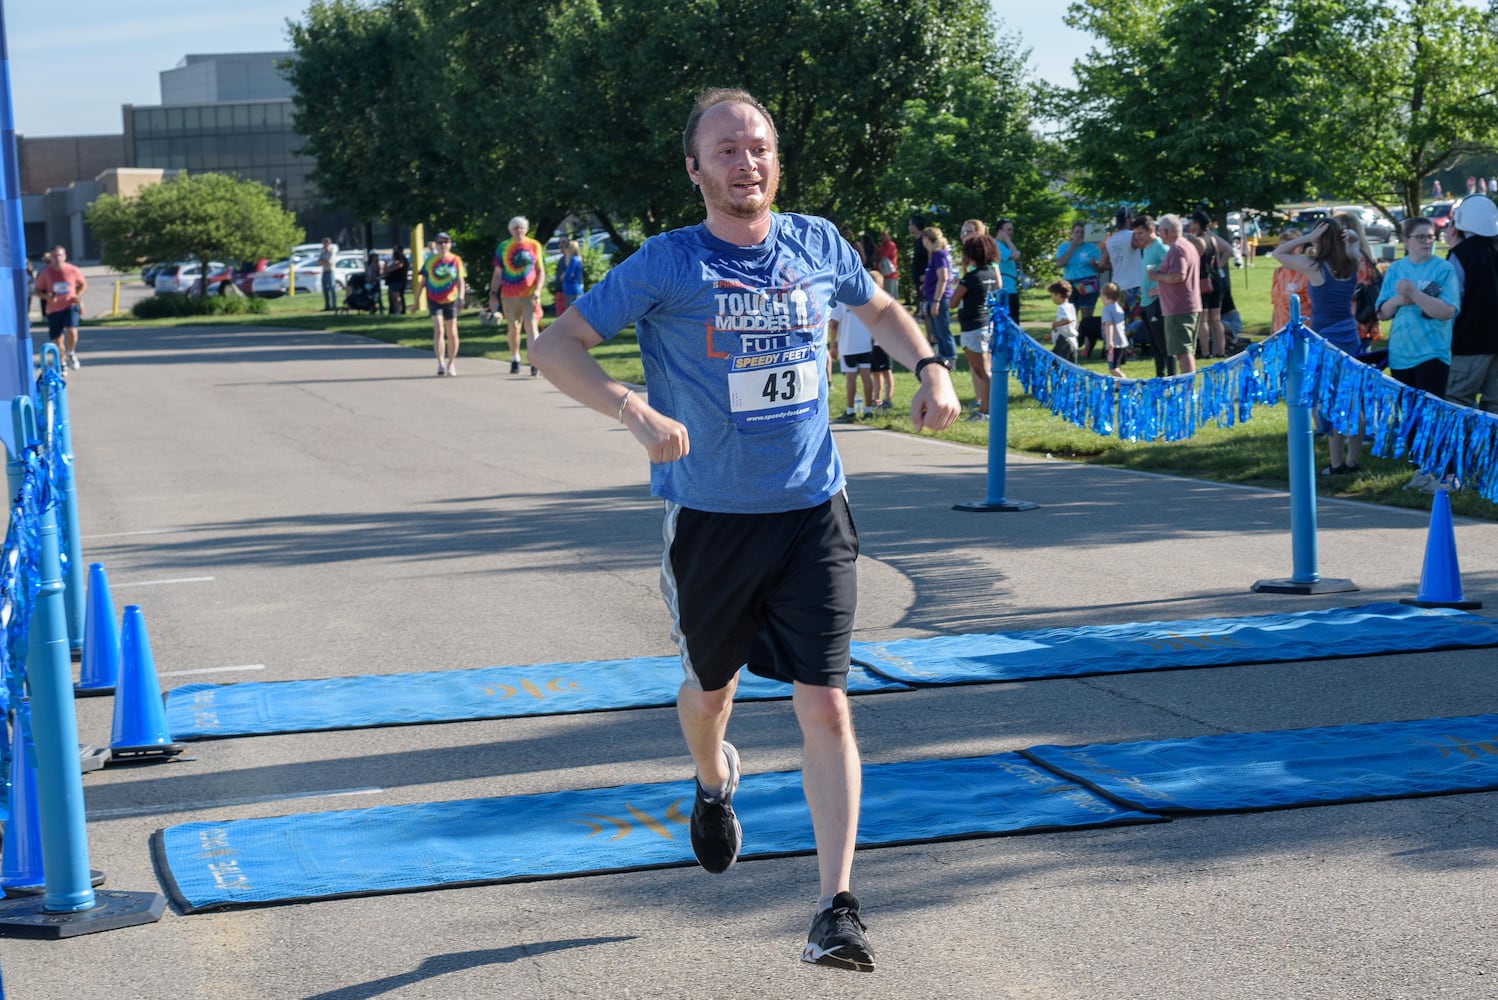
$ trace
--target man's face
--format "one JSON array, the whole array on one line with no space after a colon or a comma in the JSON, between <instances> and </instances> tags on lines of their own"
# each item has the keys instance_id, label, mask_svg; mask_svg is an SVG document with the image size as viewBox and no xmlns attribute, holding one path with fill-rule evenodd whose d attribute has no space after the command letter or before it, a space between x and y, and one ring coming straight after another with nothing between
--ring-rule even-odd
<instances>
[{"instance_id":1,"label":"man's face","mask_svg":"<svg viewBox=\"0 0 1498 1000\"><path fill-rule=\"evenodd\" d=\"M450 251L451 244L450 240L439 240L435 242L435 251L437 255L445 255Z\"/></svg>"},{"instance_id":2,"label":"man's face","mask_svg":"<svg viewBox=\"0 0 1498 1000\"><path fill-rule=\"evenodd\" d=\"M60 267L67 262L67 252L65 248L59 246L54 248L51 255L51 262L55 265Z\"/></svg>"},{"instance_id":3,"label":"man's face","mask_svg":"<svg viewBox=\"0 0 1498 1000\"><path fill-rule=\"evenodd\" d=\"M1131 244L1135 249L1142 249L1150 244L1155 234L1154 227L1152 226L1141 226L1133 228L1133 234Z\"/></svg>"},{"instance_id":4,"label":"man's face","mask_svg":"<svg viewBox=\"0 0 1498 1000\"><path fill-rule=\"evenodd\" d=\"M773 132L764 117L749 104L725 103L710 108L699 120L695 144L696 156L686 162L689 175L699 185L710 214L716 213L737 219L752 220L768 211L778 192L778 156Z\"/></svg>"},{"instance_id":5,"label":"man's face","mask_svg":"<svg viewBox=\"0 0 1498 1000\"><path fill-rule=\"evenodd\" d=\"M1169 245L1174 243L1180 235L1178 230L1172 226L1166 225L1157 226L1157 233L1164 244Z\"/></svg>"},{"instance_id":6,"label":"man's face","mask_svg":"<svg viewBox=\"0 0 1498 1000\"><path fill-rule=\"evenodd\" d=\"M526 225L517 223L509 228L509 231L514 238L518 240L523 238L527 235L528 229Z\"/></svg>"}]
</instances>

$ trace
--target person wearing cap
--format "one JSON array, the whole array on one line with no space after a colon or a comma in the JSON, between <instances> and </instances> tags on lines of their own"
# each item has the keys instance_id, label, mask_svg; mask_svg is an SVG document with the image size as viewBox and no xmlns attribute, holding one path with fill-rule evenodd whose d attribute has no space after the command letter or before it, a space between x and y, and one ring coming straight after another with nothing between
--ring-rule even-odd
<instances>
[{"instance_id":1,"label":"person wearing cap","mask_svg":"<svg viewBox=\"0 0 1498 1000\"><path fill-rule=\"evenodd\" d=\"M445 232L439 232L435 240L435 254L424 261L418 274L416 292L418 300L425 289L429 313L433 323L433 346L438 368L435 374L453 376L457 375L455 365L460 345L457 318L466 294L466 276L462 259L451 252L451 236Z\"/></svg>"},{"instance_id":2,"label":"person wearing cap","mask_svg":"<svg viewBox=\"0 0 1498 1000\"><path fill-rule=\"evenodd\" d=\"M1478 195L1465 198L1456 208L1445 236L1451 248L1447 258L1456 274L1461 291L1459 311L1453 323L1451 368L1448 376L1446 399L1466 407L1479 407L1488 413L1498 413L1498 207L1487 197Z\"/></svg>"},{"instance_id":3,"label":"person wearing cap","mask_svg":"<svg viewBox=\"0 0 1498 1000\"><path fill-rule=\"evenodd\" d=\"M510 238L498 244L493 258L494 270L490 285L489 303L491 311L502 306L511 358L510 374L518 374L520 370L520 336L523 331L528 352L533 349L538 335L539 294L546 281L544 250L537 241L528 237L528 220L523 216L515 216L508 224ZM537 375L536 367L531 365L531 376Z\"/></svg>"}]
</instances>

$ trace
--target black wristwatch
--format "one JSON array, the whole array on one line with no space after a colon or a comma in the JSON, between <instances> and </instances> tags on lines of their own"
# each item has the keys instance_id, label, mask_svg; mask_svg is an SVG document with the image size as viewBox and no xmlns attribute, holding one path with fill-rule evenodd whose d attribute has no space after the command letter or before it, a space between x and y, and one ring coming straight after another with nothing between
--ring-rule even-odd
<instances>
[{"instance_id":1,"label":"black wristwatch","mask_svg":"<svg viewBox=\"0 0 1498 1000\"><path fill-rule=\"evenodd\" d=\"M937 356L929 356L918 361L914 371L915 375L919 383L923 370L929 365L937 365L945 369L950 373L954 370L954 363L950 360Z\"/></svg>"}]
</instances>

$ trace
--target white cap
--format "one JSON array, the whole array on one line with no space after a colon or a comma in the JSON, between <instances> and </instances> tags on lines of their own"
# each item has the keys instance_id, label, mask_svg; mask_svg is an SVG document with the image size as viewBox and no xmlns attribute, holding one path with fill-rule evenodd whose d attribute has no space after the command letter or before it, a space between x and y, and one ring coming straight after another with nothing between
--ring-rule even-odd
<instances>
[{"instance_id":1,"label":"white cap","mask_svg":"<svg viewBox=\"0 0 1498 1000\"><path fill-rule=\"evenodd\" d=\"M1477 236L1491 237L1498 236L1498 209L1488 197L1479 195L1465 197L1453 211L1452 223L1459 231Z\"/></svg>"}]
</instances>

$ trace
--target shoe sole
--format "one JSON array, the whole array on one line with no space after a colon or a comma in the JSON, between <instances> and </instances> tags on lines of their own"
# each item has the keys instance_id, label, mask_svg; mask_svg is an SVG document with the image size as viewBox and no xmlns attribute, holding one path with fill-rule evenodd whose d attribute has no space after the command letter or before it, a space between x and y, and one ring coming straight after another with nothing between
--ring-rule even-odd
<instances>
[{"instance_id":1,"label":"shoe sole","mask_svg":"<svg viewBox=\"0 0 1498 1000\"><path fill-rule=\"evenodd\" d=\"M805 963L855 971L874 972L875 964L873 956L860 951L844 955L836 951L824 951L812 943L808 943L803 950L801 960Z\"/></svg>"}]
</instances>

